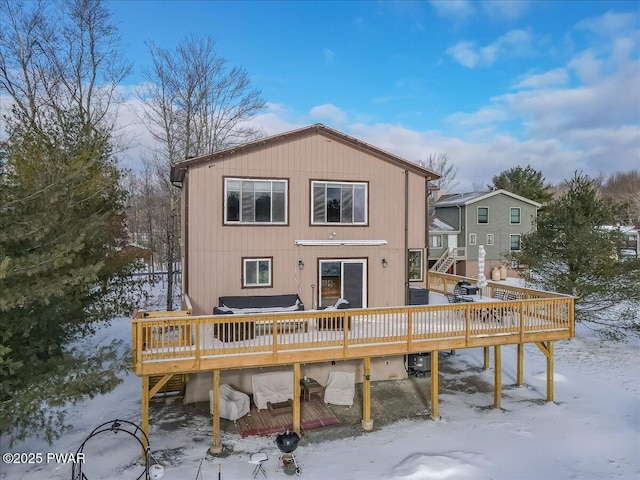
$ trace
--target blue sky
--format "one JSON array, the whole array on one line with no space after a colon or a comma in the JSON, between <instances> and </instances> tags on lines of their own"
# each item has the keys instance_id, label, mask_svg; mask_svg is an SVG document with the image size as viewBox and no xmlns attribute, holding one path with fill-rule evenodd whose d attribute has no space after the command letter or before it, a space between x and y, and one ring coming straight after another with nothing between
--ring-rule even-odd
<instances>
[{"instance_id":1,"label":"blue sky","mask_svg":"<svg viewBox=\"0 0 640 480\"><path fill-rule=\"evenodd\" d=\"M162 47L172 47L190 34L211 36L216 40L218 54L248 72L254 87L260 89L270 108L254 120L268 135L320 122L416 162L430 154L446 153L459 169L457 190L467 190L473 185L490 183L492 176L512 166L532 164L553 184L571 176L576 169L592 176L640 168L640 2L590 1L551 2L543 1L450 1L431 2L315 1L260 2L256 1L115 1L110 3L135 72L126 80L131 86L142 82L141 72L148 64L147 39ZM136 133L141 146L147 141L143 132ZM131 162L141 149L128 152Z\"/></svg>"}]
</instances>

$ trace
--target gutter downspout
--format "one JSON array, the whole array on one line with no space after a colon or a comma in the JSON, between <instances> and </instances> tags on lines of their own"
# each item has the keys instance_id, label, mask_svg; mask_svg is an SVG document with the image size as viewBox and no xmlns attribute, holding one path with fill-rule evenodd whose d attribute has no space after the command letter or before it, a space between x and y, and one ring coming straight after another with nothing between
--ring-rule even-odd
<instances>
[{"instance_id":1,"label":"gutter downspout","mask_svg":"<svg viewBox=\"0 0 640 480\"><path fill-rule=\"evenodd\" d=\"M404 249L404 268L405 272L404 276L405 282L405 305L409 305L410 301L410 294L409 285L410 287L409 276L408 251L409 247L409 176L408 170L404 171L405 177L405 201L404 224L404 238L405 242Z\"/></svg>"}]
</instances>

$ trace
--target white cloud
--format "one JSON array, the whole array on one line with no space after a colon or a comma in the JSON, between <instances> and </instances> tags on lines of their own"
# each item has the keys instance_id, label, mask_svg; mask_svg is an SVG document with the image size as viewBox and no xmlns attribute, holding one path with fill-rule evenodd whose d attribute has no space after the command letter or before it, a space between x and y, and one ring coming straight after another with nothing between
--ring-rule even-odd
<instances>
[{"instance_id":1,"label":"white cloud","mask_svg":"<svg viewBox=\"0 0 640 480\"><path fill-rule=\"evenodd\" d=\"M438 15L447 18L455 20L465 20L473 15L476 11L474 3L469 0L449 0L445 1L441 0L432 0L430 3Z\"/></svg>"},{"instance_id":2,"label":"white cloud","mask_svg":"<svg viewBox=\"0 0 640 480\"><path fill-rule=\"evenodd\" d=\"M328 48L324 48L322 51L323 55L324 58L326 63L330 63L334 60L336 55L335 52Z\"/></svg>"},{"instance_id":3,"label":"white cloud","mask_svg":"<svg viewBox=\"0 0 640 480\"><path fill-rule=\"evenodd\" d=\"M314 119L323 120L327 120L333 123L340 124L344 123L347 119L346 113L337 107L331 104L323 104L312 108L309 113L310 117Z\"/></svg>"},{"instance_id":4,"label":"white cloud","mask_svg":"<svg viewBox=\"0 0 640 480\"><path fill-rule=\"evenodd\" d=\"M480 125L490 123L505 121L509 119L508 113L504 108L494 106L490 107L484 107L473 113L459 112L451 115L446 119L450 122L460 125Z\"/></svg>"},{"instance_id":5,"label":"white cloud","mask_svg":"<svg viewBox=\"0 0 640 480\"><path fill-rule=\"evenodd\" d=\"M481 3L483 12L491 19L501 19L514 20L520 18L529 11L530 2L523 0L501 0L499 1L486 1Z\"/></svg>"},{"instance_id":6,"label":"white cloud","mask_svg":"<svg viewBox=\"0 0 640 480\"><path fill-rule=\"evenodd\" d=\"M585 19L576 24L575 28L578 30L585 30L594 33L603 37L617 37L626 32L637 31L638 27L638 13L621 13L609 12L601 16Z\"/></svg>"},{"instance_id":7,"label":"white cloud","mask_svg":"<svg viewBox=\"0 0 640 480\"><path fill-rule=\"evenodd\" d=\"M529 74L522 77L513 87L515 89L519 89L530 88L535 89L566 85L569 81L569 75L565 68L558 68L539 74Z\"/></svg>"},{"instance_id":8,"label":"white cloud","mask_svg":"<svg viewBox=\"0 0 640 480\"><path fill-rule=\"evenodd\" d=\"M446 50L446 52L462 65L471 69L477 66L487 67L493 65L498 59L503 58L522 56L529 54L531 51L532 35L526 30L519 29L510 31L500 37L493 42L483 47L476 47L475 42L461 41Z\"/></svg>"}]
</instances>

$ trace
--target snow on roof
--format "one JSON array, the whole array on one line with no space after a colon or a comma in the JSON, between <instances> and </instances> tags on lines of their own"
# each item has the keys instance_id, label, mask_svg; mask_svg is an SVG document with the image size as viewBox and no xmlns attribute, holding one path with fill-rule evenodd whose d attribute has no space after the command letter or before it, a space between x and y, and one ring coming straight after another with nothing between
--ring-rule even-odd
<instances>
[{"instance_id":1,"label":"snow on roof","mask_svg":"<svg viewBox=\"0 0 640 480\"><path fill-rule=\"evenodd\" d=\"M453 233L458 231L457 229L438 217L432 217L430 221L429 228L430 232L448 232Z\"/></svg>"},{"instance_id":2,"label":"snow on roof","mask_svg":"<svg viewBox=\"0 0 640 480\"><path fill-rule=\"evenodd\" d=\"M465 206L496 195L505 195L533 205L539 208L542 204L502 189L497 190L480 192L471 192L455 194L444 195L435 203L435 207L443 207L465 205Z\"/></svg>"}]
</instances>

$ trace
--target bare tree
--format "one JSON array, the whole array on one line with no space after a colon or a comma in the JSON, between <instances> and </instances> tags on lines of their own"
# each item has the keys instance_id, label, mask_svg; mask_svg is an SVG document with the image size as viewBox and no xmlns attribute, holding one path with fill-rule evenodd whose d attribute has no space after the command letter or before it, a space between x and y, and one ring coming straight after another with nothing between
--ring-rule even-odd
<instances>
[{"instance_id":1,"label":"bare tree","mask_svg":"<svg viewBox=\"0 0 640 480\"><path fill-rule=\"evenodd\" d=\"M635 170L627 172L617 172L612 174L607 178L601 182L600 190L603 196L610 199L624 204L624 221L630 224L636 224L640 223L640 171Z\"/></svg>"},{"instance_id":2,"label":"bare tree","mask_svg":"<svg viewBox=\"0 0 640 480\"><path fill-rule=\"evenodd\" d=\"M438 154L429 154L425 160L419 160L419 165L437 173L442 177L434 181L441 191L449 191L457 185L456 178L459 168L452 164L447 153L440 153Z\"/></svg>"},{"instance_id":3,"label":"bare tree","mask_svg":"<svg viewBox=\"0 0 640 480\"><path fill-rule=\"evenodd\" d=\"M243 69L229 66L226 60L217 55L213 39L188 37L173 49L158 48L152 42L148 45L152 60L152 68L145 73L147 87L136 94L144 105L143 120L160 147L154 156L159 180L167 202L163 206L166 217L164 223L165 257L169 271L169 281L172 282L173 266L179 255L179 194L171 185L168 176L170 166L184 159L209 153L259 138L263 132L247 123L251 118L266 107L259 91L251 87L248 75ZM167 294L167 308L171 308L171 299L173 295L173 284L170 283Z\"/></svg>"},{"instance_id":4,"label":"bare tree","mask_svg":"<svg viewBox=\"0 0 640 480\"><path fill-rule=\"evenodd\" d=\"M10 96L17 113L34 125L40 126L52 116L63 126L69 113L86 128L99 127L110 134L113 130L115 116L110 114L117 99L117 87L130 71L130 65L123 61L118 47L120 40L116 27L111 21L109 10L102 0L69 0L54 2L38 0L35 4L8 0L1 0L2 19L0 31L0 86Z\"/></svg>"}]
</instances>

